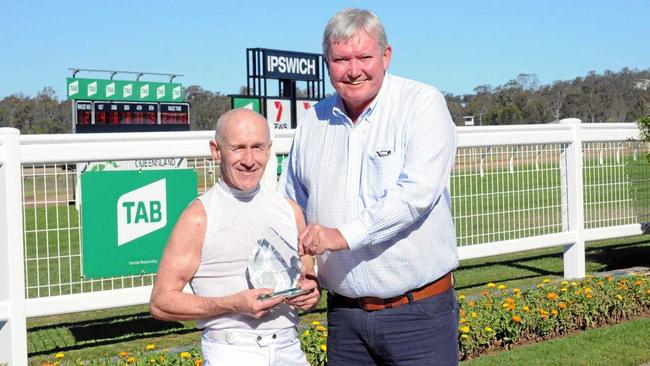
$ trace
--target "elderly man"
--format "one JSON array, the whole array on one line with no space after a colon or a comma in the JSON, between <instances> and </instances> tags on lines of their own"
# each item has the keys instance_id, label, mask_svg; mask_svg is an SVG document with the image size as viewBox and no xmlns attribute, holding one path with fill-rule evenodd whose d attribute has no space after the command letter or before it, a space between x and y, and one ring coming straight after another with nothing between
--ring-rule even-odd
<instances>
[{"instance_id":1,"label":"elderly man","mask_svg":"<svg viewBox=\"0 0 650 366\"><path fill-rule=\"evenodd\" d=\"M357 365L380 364L402 365L457 364L457 308L450 272L458 266L454 225L451 217L448 184L456 152L456 132L443 95L433 87L386 73L392 54L383 26L375 14L367 10L349 9L336 14L327 24L323 38L323 55L336 93L320 102L304 116L296 132L283 181L283 193L298 203L306 213L308 226L299 238L299 251L318 256L319 284L328 290L328 365Z\"/></svg>"},{"instance_id":2,"label":"elderly man","mask_svg":"<svg viewBox=\"0 0 650 366\"><path fill-rule=\"evenodd\" d=\"M317 304L319 293L314 277L312 258L307 256L302 257L304 271L298 284L307 293L287 300L284 296L261 300L262 295L270 294L274 289L256 289L249 285L246 275L247 265L255 245L264 239L270 227L296 248L298 233L305 227L302 213L295 203L261 187L259 183L270 155L271 144L267 122L262 116L249 110L240 109L227 112L219 118L216 128L216 138L209 143L213 158L220 163L221 175L218 184L189 205L175 226L163 254L152 293L150 306L152 315L156 318L166 320L198 320L198 327L203 328L202 347L205 365L307 365L306 359L296 335L297 315L294 307L309 309ZM194 293L190 294L182 291L188 282Z\"/></svg>"}]
</instances>

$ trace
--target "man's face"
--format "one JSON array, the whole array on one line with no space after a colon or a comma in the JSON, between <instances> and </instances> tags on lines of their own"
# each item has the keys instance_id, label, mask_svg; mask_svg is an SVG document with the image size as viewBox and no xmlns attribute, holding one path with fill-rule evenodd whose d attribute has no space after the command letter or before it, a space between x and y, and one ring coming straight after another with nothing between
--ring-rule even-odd
<instances>
[{"instance_id":1,"label":"man's face","mask_svg":"<svg viewBox=\"0 0 650 366\"><path fill-rule=\"evenodd\" d=\"M330 50L327 61L331 83L344 101L348 114L356 118L370 103L378 93L381 87L385 73L390 63L392 50L389 45L385 49L381 49L376 40L364 31L361 31L346 42L337 42L330 45Z\"/></svg>"},{"instance_id":2,"label":"man's face","mask_svg":"<svg viewBox=\"0 0 650 366\"><path fill-rule=\"evenodd\" d=\"M222 135L224 142L219 147L214 140L210 143L213 157L220 162L221 176L225 183L231 187L244 191L250 191L256 188L261 179L270 155L270 149L271 143L268 137L268 127L264 120L254 116L241 119L234 117L223 126Z\"/></svg>"}]
</instances>

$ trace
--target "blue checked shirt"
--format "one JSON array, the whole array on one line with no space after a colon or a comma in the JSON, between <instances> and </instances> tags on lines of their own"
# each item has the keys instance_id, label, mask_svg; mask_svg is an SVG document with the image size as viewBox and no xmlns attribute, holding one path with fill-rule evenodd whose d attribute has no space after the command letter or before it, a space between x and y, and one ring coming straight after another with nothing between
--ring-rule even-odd
<instances>
[{"instance_id":1,"label":"blue checked shirt","mask_svg":"<svg viewBox=\"0 0 650 366\"><path fill-rule=\"evenodd\" d=\"M456 130L442 94L435 88L418 82L387 74L376 98L354 124L347 116L340 97L336 94L322 101L309 111L298 126L280 187L282 192L301 206L308 222L339 229L349 245L349 250L326 252L317 258L320 285L347 297L372 296L386 298L396 296L436 280L458 266L455 231L450 212L450 197L448 185L457 146Z\"/></svg>"}]
</instances>

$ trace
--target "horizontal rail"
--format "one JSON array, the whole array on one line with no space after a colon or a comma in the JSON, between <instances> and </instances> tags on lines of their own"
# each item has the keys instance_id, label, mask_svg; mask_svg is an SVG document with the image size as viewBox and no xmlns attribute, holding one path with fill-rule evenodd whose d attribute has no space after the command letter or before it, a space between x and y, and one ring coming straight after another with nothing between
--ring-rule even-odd
<instances>
[{"instance_id":1,"label":"horizontal rail","mask_svg":"<svg viewBox=\"0 0 650 366\"><path fill-rule=\"evenodd\" d=\"M141 287L85 293L26 299L25 304L26 318L55 315L83 311L90 311L127 306L147 304L151 294L152 286Z\"/></svg>"},{"instance_id":2,"label":"horizontal rail","mask_svg":"<svg viewBox=\"0 0 650 366\"><path fill-rule=\"evenodd\" d=\"M584 233L584 237L586 241L602 240L609 239L631 236L640 235L644 233L640 224L630 224L628 225L623 225L611 227L605 227L597 228L585 229Z\"/></svg>"},{"instance_id":3,"label":"horizontal rail","mask_svg":"<svg viewBox=\"0 0 650 366\"><path fill-rule=\"evenodd\" d=\"M157 132L123 133L73 134L47 135L23 135L20 140L21 150L21 159L23 164L81 162L86 161L124 160L158 158L191 157L201 157L210 156L209 142L214 136L213 131L191 131L187 132Z\"/></svg>"},{"instance_id":4,"label":"horizontal rail","mask_svg":"<svg viewBox=\"0 0 650 366\"><path fill-rule=\"evenodd\" d=\"M488 243L463 246L457 248L458 252L459 260L473 259L512 253L564 245L575 242L576 238L576 233L572 231L560 233L529 237Z\"/></svg>"}]
</instances>

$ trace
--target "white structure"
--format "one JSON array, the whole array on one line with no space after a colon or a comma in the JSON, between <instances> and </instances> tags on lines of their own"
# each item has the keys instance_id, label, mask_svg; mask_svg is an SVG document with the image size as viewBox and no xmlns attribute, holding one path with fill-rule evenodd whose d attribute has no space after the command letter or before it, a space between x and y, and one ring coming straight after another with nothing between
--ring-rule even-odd
<instances>
[{"instance_id":1,"label":"white structure","mask_svg":"<svg viewBox=\"0 0 650 366\"><path fill-rule=\"evenodd\" d=\"M634 215L623 161L645 155L648 146L629 140L638 138L639 131L634 124L595 124L562 123L545 125L459 127L459 148L453 175L451 179L454 217L457 229L459 258L468 259L563 245L565 278L579 278L585 276L585 241L641 234L641 228ZM25 318L148 303L153 275L133 276L95 280L85 279L80 274L80 243L81 221L73 204L76 174L66 168L80 162L185 157L199 175L199 193L214 185L217 170L210 157L208 142L213 136L213 131L113 134L41 135L20 135L16 129L2 128L0 132L0 363L27 365ZM277 154L288 154L294 131L275 131L274 149ZM274 183L274 169L267 169L272 178L264 181Z\"/></svg>"}]
</instances>

